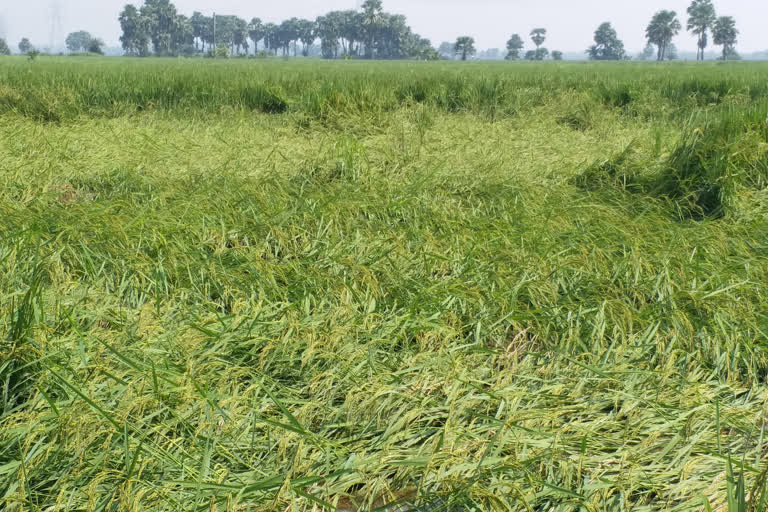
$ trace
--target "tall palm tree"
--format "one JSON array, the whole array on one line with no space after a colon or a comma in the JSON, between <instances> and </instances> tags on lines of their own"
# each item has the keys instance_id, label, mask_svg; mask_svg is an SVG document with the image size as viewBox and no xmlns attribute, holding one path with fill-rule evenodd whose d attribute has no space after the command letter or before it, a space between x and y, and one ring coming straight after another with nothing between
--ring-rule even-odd
<instances>
[{"instance_id":1,"label":"tall palm tree","mask_svg":"<svg viewBox=\"0 0 768 512\"><path fill-rule=\"evenodd\" d=\"M739 32L736 28L735 19L729 16L724 16L717 19L713 28L714 44L723 46L722 60L727 60L735 54L735 45L736 45Z\"/></svg>"},{"instance_id":2,"label":"tall palm tree","mask_svg":"<svg viewBox=\"0 0 768 512\"><path fill-rule=\"evenodd\" d=\"M535 45L538 50L543 43L545 42L547 33L547 29L543 28L534 28L530 34L531 38Z\"/></svg>"},{"instance_id":3,"label":"tall palm tree","mask_svg":"<svg viewBox=\"0 0 768 512\"><path fill-rule=\"evenodd\" d=\"M704 53L708 43L708 32L713 26L716 20L716 15L714 6L711 0L693 0L687 11L689 17L686 29L698 37L697 48L697 60L704 60Z\"/></svg>"},{"instance_id":4,"label":"tall palm tree","mask_svg":"<svg viewBox=\"0 0 768 512\"><path fill-rule=\"evenodd\" d=\"M653 17L646 30L646 36L649 42L658 46L658 55L657 60L662 61L665 59L667 50L674 36L678 35L682 27L678 19L675 11L662 10L656 13Z\"/></svg>"},{"instance_id":5,"label":"tall palm tree","mask_svg":"<svg viewBox=\"0 0 768 512\"><path fill-rule=\"evenodd\" d=\"M382 16L382 0L367 0L362 4L363 16L362 21L365 38L365 56L368 60L373 58L373 54L376 35L381 24Z\"/></svg>"},{"instance_id":6,"label":"tall palm tree","mask_svg":"<svg viewBox=\"0 0 768 512\"><path fill-rule=\"evenodd\" d=\"M254 49L254 55L258 54L258 42L264 38L265 34L264 26L261 18L253 17L248 26L248 34L249 38L253 41Z\"/></svg>"}]
</instances>

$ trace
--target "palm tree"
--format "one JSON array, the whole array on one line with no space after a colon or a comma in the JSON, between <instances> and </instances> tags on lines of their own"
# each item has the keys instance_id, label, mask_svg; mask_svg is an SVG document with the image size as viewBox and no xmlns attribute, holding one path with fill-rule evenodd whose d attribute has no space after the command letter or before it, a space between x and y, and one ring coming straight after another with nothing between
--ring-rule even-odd
<instances>
[{"instance_id":1,"label":"palm tree","mask_svg":"<svg viewBox=\"0 0 768 512\"><path fill-rule=\"evenodd\" d=\"M728 60L728 58L735 55L735 45L736 45L739 32L736 28L734 17L724 16L717 19L714 25L713 32L714 40L714 44L723 46L722 60Z\"/></svg>"},{"instance_id":2,"label":"palm tree","mask_svg":"<svg viewBox=\"0 0 768 512\"><path fill-rule=\"evenodd\" d=\"M547 33L547 29L543 28L534 28L530 34L531 38L535 45L538 50L543 43L545 42Z\"/></svg>"},{"instance_id":3,"label":"palm tree","mask_svg":"<svg viewBox=\"0 0 768 512\"><path fill-rule=\"evenodd\" d=\"M253 41L254 47L254 55L258 54L258 42L264 38L265 34L264 26L261 19L254 17L250 22L248 26L248 34L249 38Z\"/></svg>"},{"instance_id":4,"label":"palm tree","mask_svg":"<svg viewBox=\"0 0 768 512\"><path fill-rule=\"evenodd\" d=\"M675 11L662 10L656 13L653 17L646 30L646 37L650 43L657 45L658 49L657 61L663 61L666 55L667 49L675 36L679 33L681 26Z\"/></svg>"},{"instance_id":5,"label":"palm tree","mask_svg":"<svg viewBox=\"0 0 768 512\"><path fill-rule=\"evenodd\" d=\"M366 0L362 6L363 12L362 23L362 27L365 37L365 56L368 60L373 58L373 54L376 35L382 20L382 0Z\"/></svg>"},{"instance_id":6,"label":"palm tree","mask_svg":"<svg viewBox=\"0 0 768 512\"><path fill-rule=\"evenodd\" d=\"M303 56L308 56L310 47L316 39L316 26L314 21L303 19L298 21L298 28L299 40L301 40L303 46L302 51Z\"/></svg>"},{"instance_id":7,"label":"palm tree","mask_svg":"<svg viewBox=\"0 0 768 512\"><path fill-rule=\"evenodd\" d=\"M704 53L708 43L708 32L713 26L716 20L716 15L712 0L693 0L692 4L688 7L687 11L689 16L687 26L687 30L691 32L698 37L698 41L697 60L704 60Z\"/></svg>"}]
</instances>

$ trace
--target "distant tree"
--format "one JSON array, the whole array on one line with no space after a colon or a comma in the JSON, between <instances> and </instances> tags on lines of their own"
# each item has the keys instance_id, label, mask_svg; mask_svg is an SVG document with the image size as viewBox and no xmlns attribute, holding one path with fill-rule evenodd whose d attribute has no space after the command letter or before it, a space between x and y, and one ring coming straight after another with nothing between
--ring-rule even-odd
<instances>
[{"instance_id":1,"label":"distant tree","mask_svg":"<svg viewBox=\"0 0 768 512\"><path fill-rule=\"evenodd\" d=\"M242 51L247 55L249 45L248 41L249 37L248 23L243 19L235 16L233 23L232 38L232 42L238 54Z\"/></svg>"},{"instance_id":2,"label":"distant tree","mask_svg":"<svg viewBox=\"0 0 768 512\"><path fill-rule=\"evenodd\" d=\"M693 0L687 11L689 16L687 24L687 30L697 36L697 60L704 60L705 49L708 45L708 33L713 27L716 20L716 12L711 0Z\"/></svg>"},{"instance_id":3,"label":"distant tree","mask_svg":"<svg viewBox=\"0 0 768 512\"><path fill-rule=\"evenodd\" d=\"M209 22L209 19L201 13L195 10L190 18L190 22L192 27L194 43L196 51L205 51L205 37Z\"/></svg>"},{"instance_id":4,"label":"distant tree","mask_svg":"<svg viewBox=\"0 0 768 512\"><path fill-rule=\"evenodd\" d=\"M268 53L277 54L277 50L281 48L281 43L279 39L278 26L273 23L268 23L264 25L264 34L263 43L265 48Z\"/></svg>"},{"instance_id":5,"label":"distant tree","mask_svg":"<svg viewBox=\"0 0 768 512\"><path fill-rule=\"evenodd\" d=\"M105 54L103 48L104 48L105 44L103 40L99 38L92 38L89 42L87 49L88 52L101 55Z\"/></svg>"},{"instance_id":6,"label":"distant tree","mask_svg":"<svg viewBox=\"0 0 768 512\"><path fill-rule=\"evenodd\" d=\"M670 43L667 48L665 54L665 60L670 61L678 60L679 59L678 50L675 44L674 43Z\"/></svg>"},{"instance_id":7,"label":"distant tree","mask_svg":"<svg viewBox=\"0 0 768 512\"><path fill-rule=\"evenodd\" d=\"M551 54L553 60L558 61L562 61L563 59L563 52L559 51L553 51Z\"/></svg>"},{"instance_id":8,"label":"distant tree","mask_svg":"<svg viewBox=\"0 0 768 512\"><path fill-rule=\"evenodd\" d=\"M547 30L543 28L536 28L531 31L530 36L535 45L538 50L541 46L546 40Z\"/></svg>"},{"instance_id":9,"label":"distant tree","mask_svg":"<svg viewBox=\"0 0 768 512\"><path fill-rule=\"evenodd\" d=\"M311 47L317 38L316 35L316 27L314 22L310 20L302 19L298 23L298 35L302 45L302 55L305 57L309 56L309 52Z\"/></svg>"},{"instance_id":10,"label":"distant tree","mask_svg":"<svg viewBox=\"0 0 768 512\"><path fill-rule=\"evenodd\" d=\"M2 38L0 38L0 55L2 55L6 56L11 55L11 51L9 46L8 45L6 40Z\"/></svg>"},{"instance_id":11,"label":"distant tree","mask_svg":"<svg viewBox=\"0 0 768 512\"><path fill-rule=\"evenodd\" d=\"M149 55L149 40L148 23L135 6L129 4L125 6L119 17L122 33L120 40L125 53L132 56L145 56Z\"/></svg>"},{"instance_id":12,"label":"distant tree","mask_svg":"<svg viewBox=\"0 0 768 512\"><path fill-rule=\"evenodd\" d=\"M432 45L430 40L422 37L417 34L411 33L406 35L406 39L404 47L402 48L403 56L418 60L427 61L439 60L440 56L437 51Z\"/></svg>"},{"instance_id":13,"label":"distant tree","mask_svg":"<svg viewBox=\"0 0 768 512\"><path fill-rule=\"evenodd\" d=\"M237 17L232 15L215 15L215 40L212 45L217 48L213 51L218 52L218 47L223 44L229 47L228 56L235 53L235 33L237 29Z\"/></svg>"},{"instance_id":14,"label":"distant tree","mask_svg":"<svg viewBox=\"0 0 768 512\"><path fill-rule=\"evenodd\" d=\"M31 43L28 38L24 38L19 42L18 47L21 53L25 54L30 52L33 48L32 44Z\"/></svg>"},{"instance_id":15,"label":"distant tree","mask_svg":"<svg viewBox=\"0 0 768 512\"><path fill-rule=\"evenodd\" d=\"M288 56L290 53L291 44L293 43L294 52L294 56L298 55L295 42L299 39L299 27L298 25L299 21L296 17L283 21L278 27L278 36L283 52L283 56Z\"/></svg>"},{"instance_id":16,"label":"distant tree","mask_svg":"<svg viewBox=\"0 0 768 512\"><path fill-rule=\"evenodd\" d=\"M718 17L714 25L713 34L714 44L723 47L721 60L738 60L738 54L735 49L739 32L736 28L736 24L734 18L729 16Z\"/></svg>"},{"instance_id":17,"label":"distant tree","mask_svg":"<svg viewBox=\"0 0 768 512\"><path fill-rule=\"evenodd\" d=\"M86 31L80 31L71 33L66 37L65 44L67 48L70 52L81 52L88 51L92 37L90 33Z\"/></svg>"},{"instance_id":18,"label":"distant tree","mask_svg":"<svg viewBox=\"0 0 768 512\"><path fill-rule=\"evenodd\" d=\"M648 43L643 50L637 57L641 60L651 60L654 56L656 54L656 50L654 48L652 44Z\"/></svg>"},{"instance_id":19,"label":"distant tree","mask_svg":"<svg viewBox=\"0 0 768 512\"><path fill-rule=\"evenodd\" d=\"M321 16L316 19L316 34L321 42L321 54L324 59L334 59L338 57L339 45L339 27L334 17L327 16Z\"/></svg>"},{"instance_id":20,"label":"distant tree","mask_svg":"<svg viewBox=\"0 0 768 512\"><path fill-rule=\"evenodd\" d=\"M671 43L673 38L679 33L681 26L675 11L662 10L656 13L653 17L646 30L646 35L648 42L657 46L658 50L657 60L662 61L665 59L667 49Z\"/></svg>"},{"instance_id":21,"label":"distant tree","mask_svg":"<svg viewBox=\"0 0 768 512\"><path fill-rule=\"evenodd\" d=\"M542 61L546 59L549 55L549 50L546 48L538 48L535 50L531 50L525 53L525 59L531 61Z\"/></svg>"},{"instance_id":22,"label":"distant tree","mask_svg":"<svg viewBox=\"0 0 768 512\"><path fill-rule=\"evenodd\" d=\"M172 51L176 54L193 55L197 50L195 44L195 29L191 19L183 15L177 15L172 31Z\"/></svg>"},{"instance_id":23,"label":"distant tree","mask_svg":"<svg viewBox=\"0 0 768 512\"><path fill-rule=\"evenodd\" d=\"M172 34L174 30L177 19L177 11L175 5L168 0L144 0L144 4L140 9L140 15L147 21L145 21L155 54L160 55L170 55L174 53L173 40Z\"/></svg>"},{"instance_id":24,"label":"distant tree","mask_svg":"<svg viewBox=\"0 0 768 512\"><path fill-rule=\"evenodd\" d=\"M520 53L524 46L524 42L519 34L513 34L507 42L506 47L508 51L506 58L506 60L516 60L520 59Z\"/></svg>"},{"instance_id":25,"label":"distant tree","mask_svg":"<svg viewBox=\"0 0 768 512\"><path fill-rule=\"evenodd\" d=\"M362 5L362 23L361 30L365 43L365 57L369 59L373 58L376 43L376 39L381 27L383 17L382 0L366 0Z\"/></svg>"},{"instance_id":26,"label":"distant tree","mask_svg":"<svg viewBox=\"0 0 768 512\"><path fill-rule=\"evenodd\" d=\"M253 17L247 27L248 32L248 36L253 43L254 51L255 56L258 52L258 43L263 39L265 34L264 30L264 26L261 19Z\"/></svg>"},{"instance_id":27,"label":"distant tree","mask_svg":"<svg viewBox=\"0 0 768 512\"><path fill-rule=\"evenodd\" d=\"M595 44L590 47L586 52L591 60L621 60L625 58L626 54L623 42L619 39L616 31L608 21L599 26L594 35Z\"/></svg>"},{"instance_id":28,"label":"distant tree","mask_svg":"<svg viewBox=\"0 0 768 512\"><path fill-rule=\"evenodd\" d=\"M463 36L459 37L454 45L454 51L455 55L460 56L461 60L465 61L476 53L475 44L475 40L471 37Z\"/></svg>"},{"instance_id":29,"label":"distant tree","mask_svg":"<svg viewBox=\"0 0 768 512\"><path fill-rule=\"evenodd\" d=\"M441 58L447 59L451 59L455 58L455 44L448 42L444 42L440 44L437 50Z\"/></svg>"}]
</instances>

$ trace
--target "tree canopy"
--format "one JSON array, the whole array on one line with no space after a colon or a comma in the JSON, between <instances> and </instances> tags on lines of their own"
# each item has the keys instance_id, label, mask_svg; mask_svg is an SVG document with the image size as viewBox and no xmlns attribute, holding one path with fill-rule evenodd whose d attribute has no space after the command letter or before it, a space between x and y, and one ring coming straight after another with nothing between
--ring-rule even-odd
<instances>
[{"instance_id":1,"label":"tree canopy","mask_svg":"<svg viewBox=\"0 0 768 512\"><path fill-rule=\"evenodd\" d=\"M88 51L92 37L90 33L86 31L77 31L69 34L66 38L65 42L67 49L71 52L83 52Z\"/></svg>"},{"instance_id":2,"label":"tree canopy","mask_svg":"<svg viewBox=\"0 0 768 512\"><path fill-rule=\"evenodd\" d=\"M721 60L734 60L738 59L738 53L736 53L735 46L737 42L739 31L737 30L734 18L729 16L721 16L714 22L713 33L714 44L723 47Z\"/></svg>"},{"instance_id":3,"label":"tree canopy","mask_svg":"<svg viewBox=\"0 0 768 512\"><path fill-rule=\"evenodd\" d=\"M678 19L675 11L662 10L656 13L653 17L646 30L646 35L648 42L657 46L658 48L657 60L662 61L665 59L667 50L672 42L673 38L677 35L681 29L681 25Z\"/></svg>"},{"instance_id":4,"label":"tree canopy","mask_svg":"<svg viewBox=\"0 0 768 512\"><path fill-rule=\"evenodd\" d=\"M524 47L524 42L519 34L513 34L507 42L506 47L508 51L506 58L506 60L519 60L521 51Z\"/></svg>"},{"instance_id":5,"label":"tree canopy","mask_svg":"<svg viewBox=\"0 0 768 512\"><path fill-rule=\"evenodd\" d=\"M314 20L291 18L279 24L263 23L259 17L253 17L250 22L236 16L226 15L206 16L196 11L189 18L177 12L176 7L168 0L144 0L143 6L126 5L119 17L122 30L121 42L126 55L175 55L187 53L208 53L224 45L234 55L256 54L261 51L277 54L297 56L301 47L301 55L319 54L326 58L354 57L372 59L434 58L438 55L429 41L413 32L404 16L387 13L383 9L381 0L365 0L360 10L332 11ZM320 40L319 50L314 44Z\"/></svg>"},{"instance_id":6,"label":"tree canopy","mask_svg":"<svg viewBox=\"0 0 768 512\"><path fill-rule=\"evenodd\" d=\"M547 29L543 28L536 28L531 31L530 35L532 40L537 48L541 47L542 44L546 41Z\"/></svg>"},{"instance_id":7,"label":"tree canopy","mask_svg":"<svg viewBox=\"0 0 768 512\"><path fill-rule=\"evenodd\" d=\"M608 21L599 26L594 35L595 44L590 47L586 52L591 60L621 60L625 58L626 54L623 42L619 39L616 31Z\"/></svg>"},{"instance_id":8,"label":"tree canopy","mask_svg":"<svg viewBox=\"0 0 768 512\"><path fill-rule=\"evenodd\" d=\"M460 57L462 61L465 61L476 53L475 42L474 38L467 36L463 36L458 38L454 46L454 51L456 55Z\"/></svg>"},{"instance_id":9,"label":"tree canopy","mask_svg":"<svg viewBox=\"0 0 768 512\"><path fill-rule=\"evenodd\" d=\"M26 38L22 38L18 45L20 52L24 54L28 53L33 50L33 47L29 39L25 37Z\"/></svg>"},{"instance_id":10,"label":"tree canopy","mask_svg":"<svg viewBox=\"0 0 768 512\"><path fill-rule=\"evenodd\" d=\"M687 29L697 37L697 60L704 60L704 54L705 50L708 45L708 32L713 27L716 20L716 12L711 0L693 0L687 11L689 16L687 24Z\"/></svg>"},{"instance_id":11,"label":"tree canopy","mask_svg":"<svg viewBox=\"0 0 768 512\"><path fill-rule=\"evenodd\" d=\"M2 38L0 38L0 55L4 55L6 56L11 54L11 51L9 45L8 45L6 40Z\"/></svg>"}]
</instances>

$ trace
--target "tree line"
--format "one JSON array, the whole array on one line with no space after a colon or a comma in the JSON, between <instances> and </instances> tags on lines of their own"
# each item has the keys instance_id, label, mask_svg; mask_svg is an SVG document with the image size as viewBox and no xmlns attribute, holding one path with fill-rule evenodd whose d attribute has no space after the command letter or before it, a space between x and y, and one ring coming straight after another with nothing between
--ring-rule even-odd
<instances>
[{"instance_id":1,"label":"tree line","mask_svg":"<svg viewBox=\"0 0 768 512\"><path fill-rule=\"evenodd\" d=\"M413 32L404 16L384 12L381 0L365 0L361 10L332 11L314 20L291 18L279 24L265 23L256 16L249 21L233 15L220 15L206 16L196 11L189 17L179 13L171 0L144 0L143 6L126 5L119 17L122 33L120 40L125 53L132 56L205 54L210 56L229 55L268 54L288 56L307 55L318 51L325 58L351 57L373 59L397 59L410 58L435 59L439 57L429 41ZM320 42L319 50L314 44Z\"/></svg>"},{"instance_id":2,"label":"tree line","mask_svg":"<svg viewBox=\"0 0 768 512\"><path fill-rule=\"evenodd\" d=\"M216 57L243 55L321 56L325 58L406 59L435 60L441 58L467 60L477 54L474 37L460 35L454 43L444 42L436 50L429 40L414 33L404 16L385 12L381 0L365 0L360 10L332 11L314 20L291 18L279 24L265 23L256 16L249 21L233 15L205 15L196 11L189 17L179 13L171 0L144 0L142 6L126 5L119 16L122 33L119 39L126 56L141 56L206 55ZM713 0L693 0L687 10L687 30L697 38L697 60L703 60L711 39L715 46L722 46L721 60L738 59L736 47L739 32L732 16L717 16ZM659 61L677 58L673 39L682 31L682 24L675 11L662 10L654 14L645 31L647 45L640 58L645 60L655 57ZM535 28L528 34L535 48L524 52L525 42L519 34L512 34L506 45L506 60L562 60L563 52L549 51L544 45L548 33L546 28ZM594 32L594 44L585 51L590 60L629 60L624 44L610 22L604 22ZM70 52L103 53L104 42L83 30L67 35L66 46ZM29 39L23 38L17 46L23 55L35 51ZM6 41L0 38L0 55L10 55L11 50Z\"/></svg>"}]
</instances>

